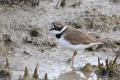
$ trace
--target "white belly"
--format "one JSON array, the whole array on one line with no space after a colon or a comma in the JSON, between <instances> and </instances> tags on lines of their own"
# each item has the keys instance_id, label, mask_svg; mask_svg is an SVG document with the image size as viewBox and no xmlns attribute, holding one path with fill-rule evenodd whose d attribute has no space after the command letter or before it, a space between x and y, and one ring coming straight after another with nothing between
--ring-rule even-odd
<instances>
[{"instance_id":1,"label":"white belly","mask_svg":"<svg viewBox=\"0 0 120 80\"><path fill-rule=\"evenodd\" d=\"M76 50L79 49L84 49L94 45L100 44L102 43L92 43L87 45L81 44L77 45L73 45L69 42L65 40L63 36L59 39L56 40L62 45L68 48Z\"/></svg>"}]
</instances>

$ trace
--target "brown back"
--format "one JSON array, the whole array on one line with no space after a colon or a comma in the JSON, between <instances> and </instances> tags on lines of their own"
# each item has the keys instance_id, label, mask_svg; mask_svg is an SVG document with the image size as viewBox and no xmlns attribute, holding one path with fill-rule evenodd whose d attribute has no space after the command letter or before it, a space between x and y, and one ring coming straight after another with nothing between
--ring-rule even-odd
<instances>
[{"instance_id":1,"label":"brown back","mask_svg":"<svg viewBox=\"0 0 120 80\"><path fill-rule=\"evenodd\" d=\"M74 28L68 27L67 30L66 30L64 35L63 35L65 40L69 41L70 43L74 45L83 44L87 44L97 42L91 38L86 34L82 32L81 31Z\"/></svg>"}]
</instances>

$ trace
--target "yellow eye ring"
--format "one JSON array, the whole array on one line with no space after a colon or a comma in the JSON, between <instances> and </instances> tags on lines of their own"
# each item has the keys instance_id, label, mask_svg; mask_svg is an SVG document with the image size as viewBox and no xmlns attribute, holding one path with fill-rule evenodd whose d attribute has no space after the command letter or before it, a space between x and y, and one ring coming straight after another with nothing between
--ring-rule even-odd
<instances>
[{"instance_id":1,"label":"yellow eye ring","mask_svg":"<svg viewBox=\"0 0 120 80\"><path fill-rule=\"evenodd\" d=\"M59 27L54 27L57 29L59 29Z\"/></svg>"}]
</instances>

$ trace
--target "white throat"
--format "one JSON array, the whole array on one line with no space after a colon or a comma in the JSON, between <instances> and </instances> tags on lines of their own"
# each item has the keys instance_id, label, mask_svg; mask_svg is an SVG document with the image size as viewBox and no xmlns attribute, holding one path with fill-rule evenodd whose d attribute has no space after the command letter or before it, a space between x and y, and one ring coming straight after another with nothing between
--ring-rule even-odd
<instances>
[{"instance_id":1,"label":"white throat","mask_svg":"<svg viewBox=\"0 0 120 80\"><path fill-rule=\"evenodd\" d=\"M53 33L56 34L60 34L61 33L67 29L67 26L63 26L65 27L60 31L53 30Z\"/></svg>"}]
</instances>

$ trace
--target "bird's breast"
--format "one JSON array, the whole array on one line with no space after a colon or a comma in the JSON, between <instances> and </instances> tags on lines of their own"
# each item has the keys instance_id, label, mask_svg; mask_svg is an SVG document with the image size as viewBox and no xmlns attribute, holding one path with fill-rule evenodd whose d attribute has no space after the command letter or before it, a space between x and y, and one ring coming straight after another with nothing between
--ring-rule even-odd
<instances>
[{"instance_id":1,"label":"bird's breast","mask_svg":"<svg viewBox=\"0 0 120 80\"><path fill-rule=\"evenodd\" d=\"M74 50L81 49L85 49L86 47L87 46L82 44L76 45L74 45L69 42L70 41L65 40L63 36L61 38L57 39L58 43L63 46L67 48L74 49Z\"/></svg>"}]
</instances>

